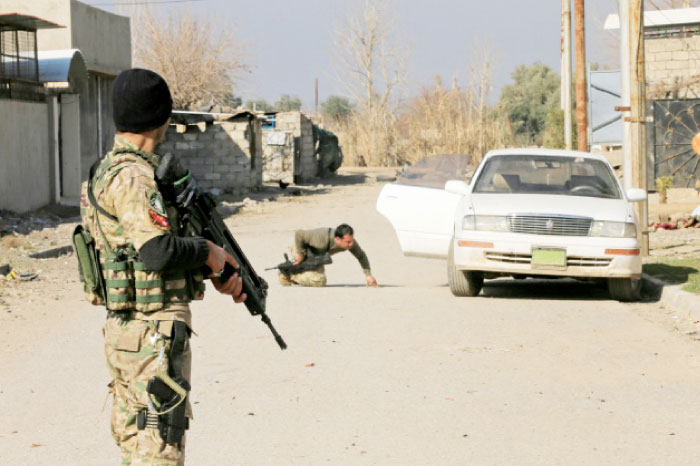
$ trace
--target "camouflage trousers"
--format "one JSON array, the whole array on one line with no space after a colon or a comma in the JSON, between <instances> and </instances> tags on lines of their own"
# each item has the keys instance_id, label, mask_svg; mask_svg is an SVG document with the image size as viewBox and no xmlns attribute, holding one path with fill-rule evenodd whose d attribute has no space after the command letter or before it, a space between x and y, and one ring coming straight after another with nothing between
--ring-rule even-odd
<instances>
[{"instance_id":1,"label":"camouflage trousers","mask_svg":"<svg viewBox=\"0 0 700 466\"><path fill-rule=\"evenodd\" d=\"M317 269L304 271L304 272L296 274L290 274L289 277L280 275L280 280L283 285L287 285L286 281L303 286L316 287L322 287L326 285L327 281L324 266L319 266Z\"/></svg>"},{"instance_id":2,"label":"camouflage trousers","mask_svg":"<svg viewBox=\"0 0 700 466\"><path fill-rule=\"evenodd\" d=\"M157 372L160 364L167 371L172 325L171 321L147 321L122 317L118 314L112 313L108 317L104 329L106 358L108 368L113 379L110 385L110 391L114 394L111 422L112 435L121 450L122 465L155 466L184 466L185 440L184 436L180 445L165 443L156 428L137 429L137 413L147 407L148 394L146 390L148 382ZM188 340L183 355L183 377L189 381L191 370L191 354ZM165 343L164 357L159 362L160 348ZM191 418L191 410L188 401L186 417Z\"/></svg>"},{"instance_id":3,"label":"camouflage trousers","mask_svg":"<svg viewBox=\"0 0 700 466\"><path fill-rule=\"evenodd\" d=\"M321 287L325 286L327 282L327 278L325 274L325 267L322 265L313 270L308 270L300 273L287 275L280 274L280 283L286 286L293 284L297 284L302 286L317 287ZM289 248L293 258L296 256L294 247Z\"/></svg>"}]
</instances>

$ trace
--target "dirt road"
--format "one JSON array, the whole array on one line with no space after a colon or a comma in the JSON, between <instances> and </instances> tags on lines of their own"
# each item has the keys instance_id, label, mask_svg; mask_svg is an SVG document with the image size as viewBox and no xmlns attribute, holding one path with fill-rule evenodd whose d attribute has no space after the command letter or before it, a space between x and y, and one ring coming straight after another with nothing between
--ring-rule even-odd
<instances>
[{"instance_id":1,"label":"dirt road","mask_svg":"<svg viewBox=\"0 0 700 466\"><path fill-rule=\"evenodd\" d=\"M280 352L264 325L248 315L244 307L212 293L194 307L195 321L193 391L195 418L188 436L188 464L257 466L300 465L700 465L700 373L699 342L678 330L677 317L655 303L622 304L609 300L604 289L571 281L488 281L480 298L456 299L449 293L443 261L403 257L390 224L373 209L380 184L359 184L333 188L329 193L266 204L261 213L233 215L227 222L257 269L277 264L297 228L335 225L344 221L356 227L356 237L367 253L381 289L366 289L360 267L350 254L337 255L328 270L329 284L325 289L282 288L271 271L263 274L270 281L269 314L290 347ZM118 465L118 452L108 433L109 405L102 411L108 379L103 357L101 327L105 313L81 301L73 257L46 261L46 269L63 274L69 282L43 293L39 284L20 304L12 300L0 318L0 465Z\"/></svg>"}]
</instances>

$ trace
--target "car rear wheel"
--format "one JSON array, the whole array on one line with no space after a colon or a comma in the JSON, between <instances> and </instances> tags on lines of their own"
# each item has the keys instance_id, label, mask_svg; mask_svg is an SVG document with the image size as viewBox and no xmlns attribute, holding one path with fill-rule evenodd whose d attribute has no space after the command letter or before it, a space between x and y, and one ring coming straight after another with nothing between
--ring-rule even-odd
<instances>
[{"instance_id":1,"label":"car rear wheel","mask_svg":"<svg viewBox=\"0 0 700 466\"><path fill-rule=\"evenodd\" d=\"M629 302L638 301L641 297L642 279L622 278L608 278L608 289L609 293L612 298L622 302Z\"/></svg>"},{"instance_id":2,"label":"car rear wheel","mask_svg":"<svg viewBox=\"0 0 700 466\"><path fill-rule=\"evenodd\" d=\"M458 270L455 265L454 260L454 241L452 240L450 244L447 267L448 275L448 281L451 292L455 296L461 297L468 296L472 297L478 295L483 287L484 275L480 272Z\"/></svg>"}]
</instances>

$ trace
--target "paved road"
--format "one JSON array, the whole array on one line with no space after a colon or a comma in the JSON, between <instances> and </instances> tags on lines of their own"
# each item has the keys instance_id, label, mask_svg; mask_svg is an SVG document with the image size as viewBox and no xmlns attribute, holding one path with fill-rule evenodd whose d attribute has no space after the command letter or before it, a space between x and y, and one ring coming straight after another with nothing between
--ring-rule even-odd
<instances>
[{"instance_id":1,"label":"paved road","mask_svg":"<svg viewBox=\"0 0 700 466\"><path fill-rule=\"evenodd\" d=\"M699 343L674 330L657 304L622 304L608 300L604 289L569 281L488 281L481 297L456 299L449 293L443 261L402 257L392 227L373 209L380 185L365 184L335 187L327 194L268 204L262 214L233 216L228 223L258 269L278 263L296 228L332 225L345 221L353 225L382 288L366 290L360 267L349 253L334 257L326 289L282 288L271 271L264 274L270 281L269 315L290 346L280 352L264 325L249 316L245 308L213 294L194 306L195 321L193 391L195 417L188 438L188 464L197 465L654 465L700 465L700 376ZM103 358L100 333L104 313L82 302L77 290L61 301L37 301L18 312L34 312L39 316L35 327L25 323L0 361L0 465L118 465L118 452L108 433L109 405L101 412L108 380ZM74 274L71 261L66 273Z\"/></svg>"}]
</instances>

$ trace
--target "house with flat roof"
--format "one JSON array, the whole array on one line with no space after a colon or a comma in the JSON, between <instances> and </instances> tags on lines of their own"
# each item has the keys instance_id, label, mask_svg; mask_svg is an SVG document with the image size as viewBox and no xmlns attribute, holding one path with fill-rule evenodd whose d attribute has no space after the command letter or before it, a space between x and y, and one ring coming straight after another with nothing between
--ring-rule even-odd
<instances>
[{"instance_id":1,"label":"house with flat roof","mask_svg":"<svg viewBox=\"0 0 700 466\"><path fill-rule=\"evenodd\" d=\"M645 60L646 64L647 97L651 99L686 98L700 98L700 7L665 10L644 11ZM619 29L619 15L613 14L607 17L603 27L608 30Z\"/></svg>"},{"instance_id":2,"label":"house with flat roof","mask_svg":"<svg viewBox=\"0 0 700 466\"><path fill-rule=\"evenodd\" d=\"M50 192L39 195L31 203L0 196L0 209L7 209L21 212L51 203L77 205L81 181L87 178L90 166L112 147L115 130L111 114L111 93L114 80L119 72L131 67L130 19L74 0L2 0L2 7L5 12L29 18L36 18L61 27L37 27L34 31L34 43L38 76L35 88L44 88L44 104L47 123L48 147L45 156L51 163ZM43 130L41 126L18 126L19 132L14 138L30 135L34 137ZM5 138L0 132L0 147L5 146ZM14 95L18 96L19 84L14 84ZM36 181L23 186L35 186ZM3 91L0 83L0 99ZM5 173L0 176L14 177Z\"/></svg>"}]
</instances>

